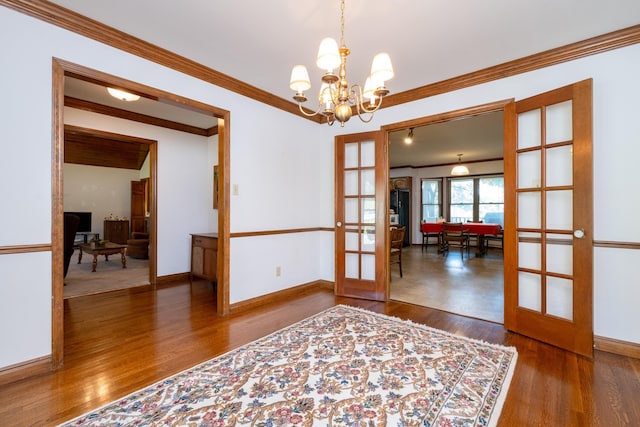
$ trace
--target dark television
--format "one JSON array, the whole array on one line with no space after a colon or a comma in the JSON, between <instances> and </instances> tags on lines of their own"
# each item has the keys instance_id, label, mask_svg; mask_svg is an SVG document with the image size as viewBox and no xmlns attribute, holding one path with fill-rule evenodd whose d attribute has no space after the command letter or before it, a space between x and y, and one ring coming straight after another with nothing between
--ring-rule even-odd
<instances>
[{"instance_id":1,"label":"dark television","mask_svg":"<svg viewBox=\"0 0 640 427\"><path fill-rule=\"evenodd\" d=\"M92 222L92 212L63 212L66 214L70 214L78 216L80 220L77 232L91 232Z\"/></svg>"}]
</instances>

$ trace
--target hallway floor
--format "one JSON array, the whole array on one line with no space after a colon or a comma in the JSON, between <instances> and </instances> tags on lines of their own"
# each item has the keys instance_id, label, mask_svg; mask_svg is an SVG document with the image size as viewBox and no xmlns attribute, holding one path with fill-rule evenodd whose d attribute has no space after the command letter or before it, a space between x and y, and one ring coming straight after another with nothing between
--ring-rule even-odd
<instances>
[{"instance_id":1,"label":"hallway floor","mask_svg":"<svg viewBox=\"0 0 640 427\"><path fill-rule=\"evenodd\" d=\"M471 247L469 259L465 254L463 261L458 250L453 250L446 256L437 253L436 247L431 245L422 253L420 245L403 248L403 279L399 275L398 265L391 265L390 298L395 300L438 309L453 313L498 323L504 323L503 255L500 249L490 249L487 255L480 257L475 256L475 247Z\"/></svg>"}]
</instances>

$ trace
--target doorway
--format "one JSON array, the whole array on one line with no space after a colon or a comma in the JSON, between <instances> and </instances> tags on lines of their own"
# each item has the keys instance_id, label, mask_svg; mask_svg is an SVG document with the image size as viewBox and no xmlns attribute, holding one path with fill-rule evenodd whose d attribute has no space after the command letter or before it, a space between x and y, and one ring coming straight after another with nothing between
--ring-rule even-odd
<instances>
[{"instance_id":1,"label":"doorway","mask_svg":"<svg viewBox=\"0 0 640 427\"><path fill-rule=\"evenodd\" d=\"M201 112L216 118L215 130L218 136L218 259L218 277L216 295L217 313L226 316L229 312L229 270L229 173L230 161L229 152L230 138L226 124L230 121L230 113L225 110L185 98L147 86L54 58L53 63L53 112L52 125L53 129L52 164L52 335L52 360L54 368L58 367L63 363L64 343L63 264L63 208L64 120L64 109L68 102L76 102L65 98L64 83L65 76L80 78L99 83L105 87L117 87L150 99ZM157 195L158 189L156 168L150 178L152 203L149 222L151 227L149 251L151 285L155 286L158 280L157 271L157 247L156 238L158 234L157 211Z\"/></svg>"},{"instance_id":2,"label":"doorway","mask_svg":"<svg viewBox=\"0 0 640 427\"><path fill-rule=\"evenodd\" d=\"M479 248L471 246L469 255L455 251L445 254L439 252L436 238L431 236L428 246L422 247L421 221L426 218L434 223L438 217L452 218L452 214L443 209L450 199L449 192L450 171L458 160L458 154L463 153L471 162L464 162L471 170L470 177L488 176L502 173L504 141L502 112L508 100L413 120L383 127L387 135L386 141L389 154L390 182L399 177L409 176L416 188L411 195L416 199L412 204L414 233L410 236L412 245L403 249L403 278L396 269L391 268L389 288L390 298L498 323L504 323L504 272L503 253L501 247L493 247L481 256L476 256ZM422 178L440 182L438 212L431 212L433 206L427 206L421 186ZM431 127L429 144L425 152L426 157L422 158L416 145L421 142L414 136L419 135L418 129ZM490 141L484 149L480 131L495 142ZM406 145L405 138L409 133L414 137L411 146ZM399 144L403 146L401 153L394 158L394 150ZM477 212L474 216L463 221L482 221ZM477 245L478 239L472 239L472 244ZM463 139L463 144L455 145Z\"/></svg>"},{"instance_id":3,"label":"doorway","mask_svg":"<svg viewBox=\"0 0 640 427\"><path fill-rule=\"evenodd\" d=\"M65 161L63 171L64 193L63 201L65 214L70 213L83 217L87 223L78 229L74 243L74 252L68 266L65 258L64 299L142 286L149 286L151 282L149 247L152 230L150 226L152 209L151 178L157 166L157 141L66 124L64 128L64 143ZM99 247L106 241L114 245L127 245L125 254L93 255L92 244ZM65 78L65 92L67 97L74 93L83 93L78 87L82 84L78 79ZM103 120L101 115L97 122Z\"/></svg>"}]
</instances>

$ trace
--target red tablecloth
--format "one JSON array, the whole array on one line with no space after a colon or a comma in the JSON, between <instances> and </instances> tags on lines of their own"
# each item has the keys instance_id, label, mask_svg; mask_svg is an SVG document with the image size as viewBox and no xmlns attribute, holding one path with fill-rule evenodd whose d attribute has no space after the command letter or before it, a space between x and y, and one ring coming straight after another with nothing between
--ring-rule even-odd
<instances>
[{"instance_id":1,"label":"red tablecloth","mask_svg":"<svg viewBox=\"0 0 640 427\"><path fill-rule=\"evenodd\" d=\"M442 231L442 223L422 223L421 227L421 231L425 233L438 233Z\"/></svg>"},{"instance_id":2,"label":"red tablecloth","mask_svg":"<svg viewBox=\"0 0 640 427\"><path fill-rule=\"evenodd\" d=\"M485 235L496 235L500 234L502 230L500 224L480 223L473 223L469 222L464 224L464 229L472 234Z\"/></svg>"},{"instance_id":3,"label":"red tablecloth","mask_svg":"<svg viewBox=\"0 0 640 427\"><path fill-rule=\"evenodd\" d=\"M466 231L472 234L485 235L499 235L502 231L500 224L482 223L476 223L468 222L463 224ZM442 231L443 223L423 223L421 226L421 231L425 233L438 233Z\"/></svg>"}]
</instances>

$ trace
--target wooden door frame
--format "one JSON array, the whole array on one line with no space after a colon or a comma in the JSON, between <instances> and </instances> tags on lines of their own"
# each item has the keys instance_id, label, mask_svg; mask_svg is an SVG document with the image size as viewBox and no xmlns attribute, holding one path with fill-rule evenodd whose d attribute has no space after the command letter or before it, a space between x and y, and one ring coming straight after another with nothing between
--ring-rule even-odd
<instances>
[{"instance_id":1,"label":"wooden door frame","mask_svg":"<svg viewBox=\"0 0 640 427\"><path fill-rule=\"evenodd\" d=\"M218 151L219 181L218 260L217 313L221 315L229 315L229 203L230 139L229 130L231 112L98 71L56 58L52 59L52 159L51 182L52 204L51 208L52 228L52 351L51 363L54 369L62 367L64 354L63 237L63 175L64 153L64 78L66 73L93 79L98 82L131 89L138 93L148 95L151 99L164 100L191 108L218 118ZM150 144L151 166L150 171L152 204L150 215L151 229L150 254L150 280L155 289L157 278L157 247L156 243L157 227L157 144Z\"/></svg>"},{"instance_id":2,"label":"wooden door frame","mask_svg":"<svg viewBox=\"0 0 640 427\"><path fill-rule=\"evenodd\" d=\"M336 228L335 245L335 282L334 291L336 295L381 301L387 301L389 297L389 288L386 284L388 280L389 242L387 238L389 225L388 206L389 195L388 190L388 172L384 138L385 134L379 130L374 131L361 132L336 136L334 140L335 152L335 175L334 180L336 187L334 203ZM344 218L344 152L338 147L350 143L359 143L373 140L374 144L375 198L375 275L374 279L349 278L340 276L345 273L345 232L346 226ZM362 226L362 218L358 217L359 228ZM362 189L358 188L358 198ZM377 226L382 223L382 227ZM360 164L357 169L360 170Z\"/></svg>"},{"instance_id":3,"label":"wooden door frame","mask_svg":"<svg viewBox=\"0 0 640 427\"><path fill-rule=\"evenodd\" d=\"M511 98L493 102L437 114L418 118L406 121L398 122L382 126L381 129L384 133L384 149L386 153L387 164L385 169L387 174L386 184L387 188L386 193L386 207L389 203L389 174L390 142L389 133L404 130L412 128L467 118L488 113L504 111L505 107L515 100ZM390 278L388 274L385 277L386 295L390 295ZM389 265L388 253L386 255L385 265ZM502 145L507 143L505 138ZM388 248L389 242L385 242ZM505 205L508 200L505 199Z\"/></svg>"}]
</instances>

